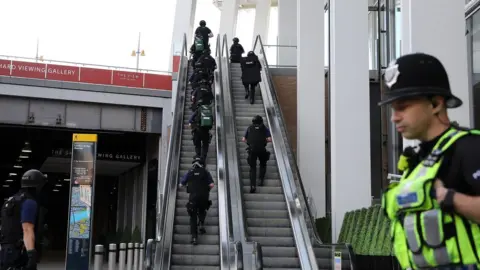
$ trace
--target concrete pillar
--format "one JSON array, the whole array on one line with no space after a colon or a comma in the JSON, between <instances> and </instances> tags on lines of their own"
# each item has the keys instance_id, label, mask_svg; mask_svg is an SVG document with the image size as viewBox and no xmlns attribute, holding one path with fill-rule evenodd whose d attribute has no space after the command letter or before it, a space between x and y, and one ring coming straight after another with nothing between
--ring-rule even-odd
<instances>
[{"instance_id":1,"label":"concrete pillar","mask_svg":"<svg viewBox=\"0 0 480 270\"><path fill-rule=\"evenodd\" d=\"M278 45L289 46L291 47L279 47L277 55L277 65L297 66L297 58L296 56L297 50L295 47L297 44L297 1L291 0L278 0ZM319 30L318 27L314 29Z\"/></svg>"},{"instance_id":2,"label":"concrete pillar","mask_svg":"<svg viewBox=\"0 0 480 270\"><path fill-rule=\"evenodd\" d=\"M297 42L298 46L297 59L297 151L297 160L301 176L308 196L313 197L316 209L316 213L318 217L324 217L326 212L325 169L325 122L321 120L325 118L325 110L324 71L317 63L324 63L324 53L317 53L324 51L325 44L324 35L324 12L318 12L318 10L323 10L323 1L313 0L296 1L297 7Z\"/></svg>"},{"instance_id":3,"label":"concrete pillar","mask_svg":"<svg viewBox=\"0 0 480 270\"><path fill-rule=\"evenodd\" d=\"M469 127L473 127L473 120L471 108L473 107L472 90L468 82L468 72L467 49L465 34L465 4L461 1L437 0L424 0L420 1L404 0L401 3L401 8L402 32L401 36L402 44L402 55L411 53L420 52L430 54L438 58L442 62L446 69L449 76L450 86L455 95L463 101L463 105L459 108L449 110L449 116L452 121L456 121L462 126ZM418 144L418 141L404 140L404 147Z\"/></svg>"},{"instance_id":4,"label":"concrete pillar","mask_svg":"<svg viewBox=\"0 0 480 270\"><path fill-rule=\"evenodd\" d=\"M271 0L258 0L256 6L255 21L254 26L254 30L252 42L252 49L254 45L257 35L261 35L262 41L266 44L268 44L268 37L270 17L271 4Z\"/></svg>"},{"instance_id":5,"label":"concrete pillar","mask_svg":"<svg viewBox=\"0 0 480 270\"><path fill-rule=\"evenodd\" d=\"M196 8L197 0L176 0L176 6L174 20L172 40L172 61L170 67L170 71L172 71L172 113L175 109L175 105L177 86L177 81L178 71L183 44L183 38L185 33L187 36L187 46L192 43L193 38L192 36L193 32L194 20Z\"/></svg>"},{"instance_id":6,"label":"concrete pillar","mask_svg":"<svg viewBox=\"0 0 480 270\"><path fill-rule=\"evenodd\" d=\"M230 47L232 43L232 40L236 33L236 29L238 14L239 0L223 0L221 9L220 24L219 34L222 36L226 33L229 46Z\"/></svg>"},{"instance_id":7,"label":"concrete pillar","mask_svg":"<svg viewBox=\"0 0 480 270\"><path fill-rule=\"evenodd\" d=\"M352 210L371 206L371 168L369 156L370 152L370 115L369 82L368 35L368 12L358 12L367 10L368 0L336 0L330 2L330 23L331 35L330 46L331 54L330 58L331 64L330 70L331 82L330 88L331 100L331 191L332 217L332 239L335 243L338 238L345 213Z\"/></svg>"}]
</instances>

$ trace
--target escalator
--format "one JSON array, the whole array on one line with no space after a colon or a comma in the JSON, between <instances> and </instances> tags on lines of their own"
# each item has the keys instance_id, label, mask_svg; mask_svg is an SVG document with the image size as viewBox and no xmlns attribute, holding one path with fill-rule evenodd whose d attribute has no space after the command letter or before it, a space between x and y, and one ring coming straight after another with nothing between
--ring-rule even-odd
<instances>
[{"instance_id":1,"label":"escalator","mask_svg":"<svg viewBox=\"0 0 480 270\"><path fill-rule=\"evenodd\" d=\"M212 205L207 214L205 224L206 234L199 235L197 247L190 244L191 238L189 220L189 216L185 207L188 202L188 194L185 188L178 188L177 195L174 224L174 230L172 252L171 269L177 270L200 269L211 270L220 269L219 230L218 205L218 196L216 185L210 192L210 198L212 201ZM186 174L191 167L195 152L188 121L193 112L190 109L191 103L191 86L189 85L187 89L184 109L182 139L180 157L179 176L181 177ZM206 162L206 166L212 175L214 182L217 183L217 169L215 129L212 129L213 138L209 148L208 156ZM192 71L190 64L189 66L189 77Z\"/></svg>"},{"instance_id":2,"label":"escalator","mask_svg":"<svg viewBox=\"0 0 480 270\"><path fill-rule=\"evenodd\" d=\"M234 110L238 156L240 180L243 187L243 204L246 215L247 240L258 242L262 248L263 269L332 269L334 253L341 252L341 269L353 269L351 258L351 250L344 245L333 245L321 244L315 232L315 227L308 207L304 207L305 203L305 198L303 189L298 187L298 183L302 184L295 169L290 165L291 161L288 157L292 157L285 145L286 135L279 124L280 120L273 108L273 98L266 89L257 88L255 102L252 106L245 97L245 92L241 79L241 70L240 65L231 63L229 68L230 92ZM271 152L270 159L267 163L267 171L264 186L258 186L255 193L250 193L249 168L247 161L246 145L240 141L255 114L263 117L265 123L271 130L274 143L267 144L267 150ZM268 88L266 74L262 71L262 87ZM268 101L268 107L263 101L266 97ZM224 43L228 39L224 36ZM228 53L224 57L228 57Z\"/></svg>"}]
</instances>

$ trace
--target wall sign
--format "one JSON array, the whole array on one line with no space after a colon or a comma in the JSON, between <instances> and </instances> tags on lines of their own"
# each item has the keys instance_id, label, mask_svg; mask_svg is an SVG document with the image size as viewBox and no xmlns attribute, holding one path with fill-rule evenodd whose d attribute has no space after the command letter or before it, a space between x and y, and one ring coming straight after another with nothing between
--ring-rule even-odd
<instances>
[{"instance_id":1,"label":"wall sign","mask_svg":"<svg viewBox=\"0 0 480 270\"><path fill-rule=\"evenodd\" d=\"M143 162L143 157L141 156L143 155L118 152L114 153L115 152L100 152L96 154L96 158L99 160L124 161L133 162ZM53 149L51 155L54 157L61 157L70 158L71 156L72 150L68 149Z\"/></svg>"},{"instance_id":2,"label":"wall sign","mask_svg":"<svg viewBox=\"0 0 480 270\"><path fill-rule=\"evenodd\" d=\"M91 251L91 242L92 230L91 230L93 215L93 200L95 177L95 172L97 145L97 134L73 134L72 152L71 159L71 182L69 216L67 241L66 270L88 270L90 265Z\"/></svg>"}]
</instances>

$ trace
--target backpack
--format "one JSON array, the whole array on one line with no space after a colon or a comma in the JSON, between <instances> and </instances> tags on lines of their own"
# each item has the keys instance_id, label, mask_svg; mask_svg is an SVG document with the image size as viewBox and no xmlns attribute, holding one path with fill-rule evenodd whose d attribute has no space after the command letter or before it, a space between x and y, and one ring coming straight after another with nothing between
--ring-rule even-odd
<instances>
[{"instance_id":1,"label":"backpack","mask_svg":"<svg viewBox=\"0 0 480 270\"><path fill-rule=\"evenodd\" d=\"M247 142L249 146L251 151L256 152L261 152L265 150L266 142L266 129L265 125L261 124L263 125L251 125L248 129Z\"/></svg>"},{"instance_id":2,"label":"backpack","mask_svg":"<svg viewBox=\"0 0 480 270\"><path fill-rule=\"evenodd\" d=\"M195 37L194 46L195 44L195 52L203 52L204 48L204 46L203 39L200 37Z\"/></svg>"},{"instance_id":3,"label":"backpack","mask_svg":"<svg viewBox=\"0 0 480 270\"><path fill-rule=\"evenodd\" d=\"M213 119L212 106L211 104L207 105L208 104L200 104L197 110L197 122L199 126L199 127L210 128L210 130L213 126Z\"/></svg>"}]
</instances>

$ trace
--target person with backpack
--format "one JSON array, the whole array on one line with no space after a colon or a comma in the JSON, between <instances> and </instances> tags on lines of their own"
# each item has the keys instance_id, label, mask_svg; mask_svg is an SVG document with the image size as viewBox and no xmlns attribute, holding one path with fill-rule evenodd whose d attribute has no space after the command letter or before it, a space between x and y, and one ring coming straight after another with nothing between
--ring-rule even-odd
<instances>
[{"instance_id":1,"label":"person with backpack","mask_svg":"<svg viewBox=\"0 0 480 270\"><path fill-rule=\"evenodd\" d=\"M239 39L236 37L234 38L233 39L233 43L230 49L230 57L231 63L240 63L242 58L242 54L245 52L243 46L239 43Z\"/></svg>"},{"instance_id":2,"label":"person with backpack","mask_svg":"<svg viewBox=\"0 0 480 270\"><path fill-rule=\"evenodd\" d=\"M0 258L0 270L14 269L37 270L37 248L40 242L36 240L36 236L40 235L41 226L39 226L39 208L37 199L46 182L46 176L37 170L29 170L22 175L21 182L21 188L19 192L7 200L3 205L1 209L1 220L0 241L1 245Z\"/></svg>"},{"instance_id":3,"label":"person with backpack","mask_svg":"<svg viewBox=\"0 0 480 270\"><path fill-rule=\"evenodd\" d=\"M211 174L205 167L205 161L199 158L195 158L192 167L182 178L179 185L180 188L186 186L189 194L189 199L186 205L187 211L190 217L190 229L192 238L190 242L194 245L197 245L198 232L205 235L206 231L204 225L208 209L209 209L213 202L209 198L210 191L214 186L214 182Z\"/></svg>"},{"instance_id":4,"label":"person with backpack","mask_svg":"<svg viewBox=\"0 0 480 270\"><path fill-rule=\"evenodd\" d=\"M252 120L252 124L248 127L241 141L248 144L247 151L248 154L247 161L250 167L250 193L255 193L257 184L256 180L256 176L257 160L258 159L260 163L260 173L259 171L260 186L263 186L266 172L266 168L267 162L270 157L270 152L267 151L266 148L267 143L272 141L271 138L271 133L268 127L264 126L263 119L260 115L256 115Z\"/></svg>"},{"instance_id":5,"label":"person with backpack","mask_svg":"<svg viewBox=\"0 0 480 270\"><path fill-rule=\"evenodd\" d=\"M256 54L252 51L249 51L246 58L242 58L241 64L242 74L241 78L246 92L245 99L250 98L250 104L254 104L255 96L255 89L258 84L261 80L261 71L262 67Z\"/></svg>"},{"instance_id":6,"label":"person with backpack","mask_svg":"<svg viewBox=\"0 0 480 270\"><path fill-rule=\"evenodd\" d=\"M209 38L213 37L213 34L211 30L206 26L206 22L203 20L202 19L199 23L199 27L195 30L195 36L201 36L204 45L204 49L208 49L210 48L209 43Z\"/></svg>"},{"instance_id":7,"label":"person with backpack","mask_svg":"<svg viewBox=\"0 0 480 270\"><path fill-rule=\"evenodd\" d=\"M193 68L195 68L195 64L203 53L205 49L203 41L203 37L200 35L196 35L194 39L194 43L192 45L190 49L191 59L192 59L191 64Z\"/></svg>"},{"instance_id":8,"label":"person with backpack","mask_svg":"<svg viewBox=\"0 0 480 270\"><path fill-rule=\"evenodd\" d=\"M211 51L207 48L200 57L195 64L195 70L199 72L199 73L204 72L203 75L207 77L211 84L213 83L214 71L215 71L217 67L215 59L211 56Z\"/></svg>"},{"instance_id":9,"label":"person with backpack","mask_svg":"<svg viewBox=\"0 0 480 270\"><path fill-rule=\"evenodd\" d=\"M191 116L189 120L189 125L192 130L192 138L195 148L196 157L203 158L201 159L206 160L208 152L209 145L211 141L212 137L210 131L213 127L213 123L212 102L208 103L206 100L199 99L197 103L198 105L194 112Z\"/></svg>"},{"instance_id":10,"label":"person with backpack","mask_svg":"<svg viewBox=\"0 0 480 270\"><path fill-rule=\"evenodd\" d=\"M192 104L191 110L195 111L197 107L197 100L200 100L200 103L211 104L214 98L211 86L208 82L204 82L193 89L191 98Z\"/></svg>"}]
</instances>

